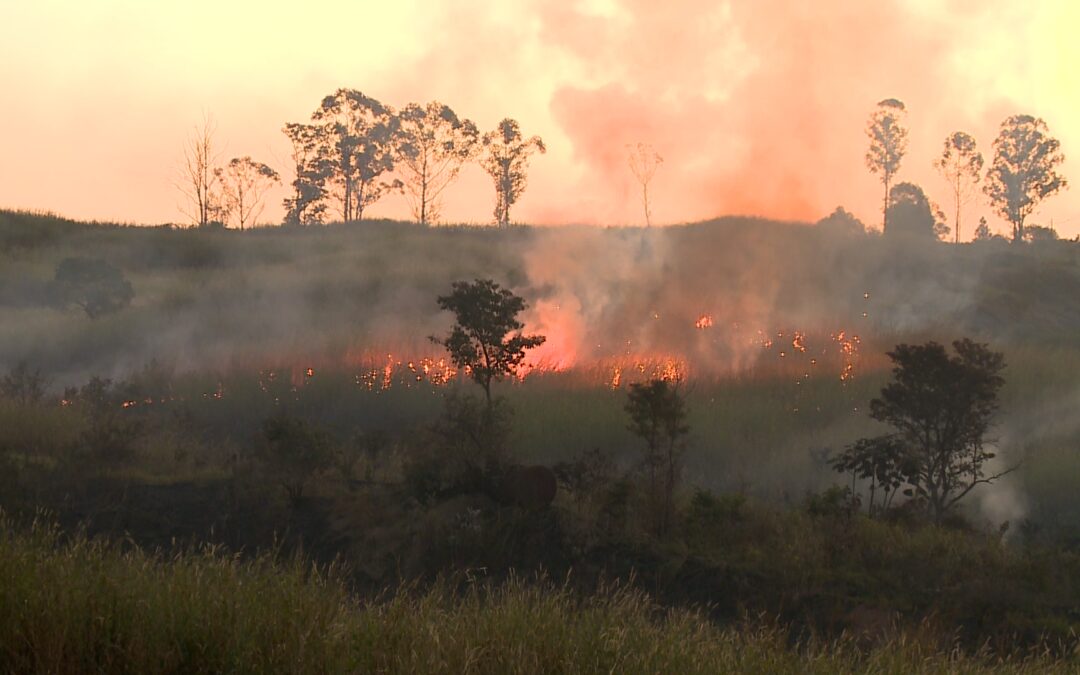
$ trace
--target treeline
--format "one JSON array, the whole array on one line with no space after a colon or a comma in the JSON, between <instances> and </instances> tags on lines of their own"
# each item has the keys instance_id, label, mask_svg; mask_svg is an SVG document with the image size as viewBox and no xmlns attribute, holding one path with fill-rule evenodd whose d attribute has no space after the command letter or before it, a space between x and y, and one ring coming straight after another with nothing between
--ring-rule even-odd
<instances>
[{"instance_id":1,"label":"treeline","mask_svg":"<svg viewBox=\"0 0 1080 675\"><path fill-rule=\"evenodd\" d=\"M466 163L475 162L491 177L495 191L494 221L501 226L509 226L511 209L526 188L529 157L547 151L540 136L524 137L517 121L506 117L494 129L482 134L474 122L458 116L450 107L435 100L426 104L410 103L399 111L355 89L340 89L324 98L306 122L291 122L282 127L291 144L292 192L284 201L284 225L315 225L334 217L346 222L363 220L365 209L391 193L405 194L417 222L425 226L440 220L442 197ZM199 226L251 225L262 211L262 197L267 188L282 181L276 170L249 157L234 158L223 166L214 166L213 124L207 119L187 146L181 188L192 205L187 215Z\"/></svg>"},{"instance_id":2,"label":"treeline","mask_svg":"<svg viewBox=\"0 0 1080 675\"><path fill-rule=\"evenodd\" d=\"M958 130L945 138L941 155L932 164L948 185L955 209L954 240L959 243L962 207L977 197L979 187L995 212L1012 226L1012 240L1057 238L1051 227L1026 225L1026 220L1043 200L1066 187L1067 181L1056 170L1064 160L1059 141L1050 135L1044 120L1020 113L1009 117L1000 124L999 134L993 143L993 157L984 174L985 160L973 136ZM868 170L879 176L884 186L883 231L886 235L900 234L944 239L950 231L943 211L928 198L921 187L911 182L893 183L907 150L906 108L903 102L891 98L880 101L869 119L866 130L870 143L865 159ZM975 239L988 239L993 236L984 217L975 230ZM840 209L834 216L843 216Z\"/></svg>"}]
</instances>

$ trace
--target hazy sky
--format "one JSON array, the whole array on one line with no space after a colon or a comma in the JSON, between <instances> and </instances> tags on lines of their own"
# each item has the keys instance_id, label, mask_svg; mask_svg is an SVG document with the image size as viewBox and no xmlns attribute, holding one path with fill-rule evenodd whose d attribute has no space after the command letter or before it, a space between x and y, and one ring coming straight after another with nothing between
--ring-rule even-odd
<instances>
[{"instance_id":1,"label":"hazy sky","mask_svg":"<svg viewBox=\"0 0 1080 675\"><path fill-rule=\"evenodd\" d=\"M0 0L0 206L51 210L75 217L145 223L182 222L175 182L184 140L206 112L215 117L223 159L250 154L288 174L288 145L280 130L286 121L305 121L323 96L340 87L353 87L392 106L438 99L487 130L508 115L548 142L549 153L534 160L529 189L511 216L525 222L641 223L642 215L625 157L626 143L649 141L666 160L654 180L654 221L679 222L733 213L816 220L841 203L869 223L880 222L881 184L864 169L865 121L878 99L897 97L908 105L912 140L899 179L916 181L951 215L950 193L930 166L947 134L958 129L974 134L987 158L1000 120L1021 111L1043 117L1064 146L1066 177L1080 182L1080 45L1072 34L1080 23L1080 4L1069 0L557 0L311 0L285 3L273 0ZM493 190L480 170L470 166L448 193L447 220L490 222ZM1029 222L1054 223L1063 235L1080 235L1080 185L1048 202ZM406 216L405 198L394 195L370 210L371 215ZM274 195L264 218L279 220L281 192ZM964 233L969 237L976 214L971 211ZM1007 225L991 217L991 226L1004 232Z\"/></svg>"}]
</instances>

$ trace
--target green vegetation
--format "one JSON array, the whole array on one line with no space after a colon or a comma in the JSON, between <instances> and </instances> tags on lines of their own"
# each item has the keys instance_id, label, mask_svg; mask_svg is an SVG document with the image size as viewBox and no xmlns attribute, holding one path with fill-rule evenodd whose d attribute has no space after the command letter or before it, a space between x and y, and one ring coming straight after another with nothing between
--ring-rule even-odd
<instances>
[{"instance_id":1,"label":"green vegetation","mask_svg":"<svg viewBox=\"0 0 1080 675\"><path fill-rule=\"evenodd\" d=\"M300 561L277 563L269 555L243 561L211 548L171 555L153 555L76 536L64 539L52 528L13 529L4 522L0 558L0 668L7 672L144 672L226 673L261 672L527 673L704 673L727 672L811 673L1073 672L1076 664L1041 650L1021 651L1004 662L984 651L970 656L954 649L949 635L936 632L930 626L868 647L852 635L833 640L806 639L792 643L784 632L768 625L718 627L697 611L661 609L640 592L615 585L584 598L562 583L513 581L494 585L463 579L458 583L441 582L426 590L408 586L380 598L358 599L346 591L337 568L320 571Z\"/></svg>"},{"instance_id":2,"label":"green vegetation","mask_svg":"<svg viewBox=\"0 0 1080 675\"><path fill-rule=\"evenodd\" d=\"M177 669L437 670L503 672L512 657L524 673L551 670L851 672L1022 670L1075 667L1080 580L1080 428L1075 421L1080 365L1080 256L1075 242L945 244L884 240L847 221L817 228L736 219L664 229L427 228L391 222L238 231L94 226L26 214L0 215L0 508L20 520L46 509L59 525L53 535L6 525L3 555L24 561L13 591L0 610L35 625L34 641L3 637L16 659L72 658L70 663L11 661L11 668L50 671ZM1001 414L978 416L980 477L1020 468L944 509L937 525L902 492L911 485L889 443L856 444L889 431L869 412L890 378L886 350L969 335L1004 355L989 382ZM446 335L452 321L436 299L459 278L495 279L516 298L513 329L548 337L531 351L545 359L492 386L492 408L465 393L476 388L425 335ZM132 303L95 318L55 306L50 290L57 264L74 257L105 261L132 285ZM42 607L57 597L66 618L53 620ZM317 635L294 629L309 620L326 629ZM964 403L958 389L933 408ZM208 636L220 616L239 621ZM50 639L84 647L57 653ZM83 528L95 542L60 535ZM677 390L662 378L683 377Z\"/></svg>"}]
</instances>

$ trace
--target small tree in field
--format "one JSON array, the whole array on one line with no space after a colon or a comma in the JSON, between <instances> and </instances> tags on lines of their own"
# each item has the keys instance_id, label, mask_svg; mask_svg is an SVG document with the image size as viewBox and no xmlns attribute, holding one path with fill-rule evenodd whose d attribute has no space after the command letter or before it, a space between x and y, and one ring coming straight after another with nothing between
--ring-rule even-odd
<instances>
[{"instance_id":1,"label":"small tree in field","mask_svg":"<svg viewBox=\"0 0 1080 675\"><path fill-rule=\"evenodd\" d=\"M998 409L998 392L1004 383L999 373L1004 367L1004 356L968 339L953 342L955 355L949 355L943 346L935 342L918 345L900 344L888 355L894 363L893 378L870 403L870 417L896 428L894 439L904 447L900 473L915 495L925 500L935 521L940 523L959 501L980 484L989 483L1017 467L988 476L985 472L986 464L996 456L985 448L985 436Z\"/></svg>"},{"instance_id":2,"label":"small tree in field","mask_svg":"<svg viewBox=\"0 0 1080 675\"><path fill-rule=\"evenodd\" d=\"M333 459L332 441L328 435L297 418L280 414L266 420L263 425L263 445L260 453L268 468L285 490L291 505L296 506L301 502L307 481L315 473L330 465Z\"/></svg>"},{"instance_id":3,"label":"small tree in field","mask_svg":"<svg viewBox=\"0 0 1080 675\"><path fill-rule=\"evenodd\" d=\"M663 537L670 529L674 504L674 495L681 470L681 460L683 451L682 440L687 433L685 400L676 384L663 379L655 379L645 383L635 383L631 385L625 409L631 420L628 429L646 442L646 452L643 463L649 490L648 496L655 535Z\"/></svg>"},{"instance_id":4,"label":"small tree in field","mask_svg":"<svg viewBox=\"0 0 1080 675\"><path fill-rule=\"evenodd\" d=\"M446 296L439 296L437 302L442 309L453 312L456 320L451 332L443 338L431 337L432 341L445 347L458 368L467 368L473 380L483 388L489 411L492 405L491 384L495 381L514 375L524 359L526 350L536 347L544 343L546 337L539 335L525 335L521 332L524 326L516 317L527 307L523 299L489 279L477 279L473 282L460 281L452 283L452 292Z\"/></svg>"},{"instance_id":5,"label":"small tree in field","mask_svg":"<svg viewBox=\"0 0 1080 675\"><path fill-rule=\"evenodd\" d=\"M872 516L878 511L887 511L899 489L904 482L904 464L905 458L904 445L894 436L889 435L859 440L830 462L833 469L840 473L849 473L852 478L851 493L855 494L855 481L860 478L869 482L868 513ZM881 503L876 502L877 492L881 493Z\"/></svg>"},{"instance_id":6,"label":"small tree in field","mask_svg":"<svg viewBox=\"0 0 1080 675\"><path fill-rule=\"evenodd\" d=\"M135 295L132 285L124 276L121 270L103 260L76 257L63 259L56 269L52 289L56 301L61 307L76 306L82 309L90 319L96 319L104 315L122 309L130 304Z\"/></svg>"}]
</instances>

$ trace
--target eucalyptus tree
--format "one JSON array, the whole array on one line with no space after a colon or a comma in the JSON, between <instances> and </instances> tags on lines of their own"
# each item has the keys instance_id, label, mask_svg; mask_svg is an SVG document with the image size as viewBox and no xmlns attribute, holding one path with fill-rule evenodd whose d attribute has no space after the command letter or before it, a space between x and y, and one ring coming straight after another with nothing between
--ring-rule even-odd
<instances>
[{"instance_id":1,"label":"eucalyptus tree","mask_svg":"<svg viewBox=\"0 0 1080 675\"><path fill-rule=\"evenodd\" d=\"M982 154L978 151L975 139L967 133L957 131L945 139L941 155L934 161L933 165L947 182L952 192L955 206L954 241L959 243L962 206L974 196L975 189L980 180L984 162Z\"/></svg>"},{"instance_id":2,"label":"eucalyptus tree","mask_svg":"<svg viewBox=\"0 0 1080 675\"><path fill-rule=\"evenodd\" d=\"M1002 123L999 134L993 145L994 155L983 189L1000 216L1012 224L1014 242L1023 241L1025 220L1043 200L1065 188L1068 182L1056 170L1064 160L1059 141L1051 137L1044 120L1028 115L1013 115Z\"/></svg>"},{"instance_id":3,"label":"eucalyptus tree","mask_svg":"<svg viewBox=\"0 0 1080 675\"><path fill-rule=\"evenodd\" d=\"M496 129L484 134L482 141L483 150L480 161L481 165L493 180L496 192L496 206L494 212L496 223L501 226L508 226L510 221L510 209L515 204L527 185L527 172L529 159L535 152L546 153L546 148L540 136L523 137L518 122L507 117L500 122Z\"/></svg>"},{"instance_id":4,"label":"eucalyptus tree","mask_svg":"<svg viewBox=\"0 0 1080 675\"><path fill-rule=\"evenodd\" d=\"M477 155L480 141L478 129L472 121L460 118L446 105L433 101L424 106L412 102L398 113L397 140L398 171L404 176L404 188L417 222L425 226L440 219L440 199L444 190L456 179L463 165Z\"/></svg>"},{"instance_id":5,"label":"eucalyptus tree","mask_svg":"<svg viewBox=\"0 0 1080 675\"><path fill-rule=\"evenodd\" d=\"M214 173L220 183L223 208L228 218L235 218L240 230L244 230L246 226L255 222L263 211L263 200L266 190L280 182L280 176L274 169L263 163L255 161L249 156L231 159L226 166L215 169Z\"/></svg>"},{"instance_id":6,"label":"eucalyptus tree","mask_svg":"<svg viewBox=\"0 0 1080 675\"><path fill-rule=\"evenodd\" d=\"M354 89L340 89L332 95L325 97L310 119L317 128L317 152L326 164L328 192L336 198L342 219L346 222L362 220L364 209L377 201L388 192L402 189L402 181L384 179L394 168L394 139L398 120L390 108Z\"/></svg>"},{"instance_id":7,"label":"eucalyptus tree","mask_svg":"<svg viewBox=\"0 0 1080 675\"><path fill-rule=\"evenodd\" d=\"M898 170L907 148L908 132L904 124L906 112L904 104L899 100L891 98L880 101L871 116L867 125L866 133L870 140L870 145L865 157L866 164L871 173L879 175L884 186L883 215L883 230L887 230L890 190L893 179Z\"/></svg>"}]
</instances>

